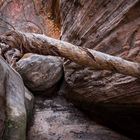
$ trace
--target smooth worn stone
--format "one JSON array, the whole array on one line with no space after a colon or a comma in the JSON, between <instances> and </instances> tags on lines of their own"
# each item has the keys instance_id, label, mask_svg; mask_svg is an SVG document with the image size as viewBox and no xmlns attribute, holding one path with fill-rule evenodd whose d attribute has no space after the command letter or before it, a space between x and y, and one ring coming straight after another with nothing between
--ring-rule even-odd
<instances>
[{"instance_id":1,"label":"smooth worn stone","mask_svg":"<svg viewBox=\"0 0 140 140\"><path fill-rule=\"evenodd\" d=\"M0 123L1 127L0 128L0 137L2 133L3 135L1 139L8 140L26 140L26 123L27 123L25 103L24 97L25 93L24 85L22 79L18 73L8 65L2 57L0 57L0 93L1 97L0 100L3 98L2 102L0 104L1 109L0 118L1 122Z\"/></svg>"}]
</instances>

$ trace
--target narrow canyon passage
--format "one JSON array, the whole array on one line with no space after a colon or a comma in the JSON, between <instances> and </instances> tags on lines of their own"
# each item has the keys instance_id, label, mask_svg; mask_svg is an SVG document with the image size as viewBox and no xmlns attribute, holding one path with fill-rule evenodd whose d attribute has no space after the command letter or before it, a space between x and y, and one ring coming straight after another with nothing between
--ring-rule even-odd
<instances>
[{"instance_id":1,"label":"narrow canyon passage","mask_svg":"<svg viewBox=\"0 0 140 140\"><path fill-rule=\"evenodd\" d=\"M89 50L96 51L118 57L134 63L140 64L140 0L87 0L0 0L0 46L12 46L8 39L5 43L3 38L1 39L2 34L9 31L22 32L24 43L28 50L30 45L33 47L30 52L26 54L16 63L13 58L16 53L16 49L10 51L3 57L8 58L17 72L15 72L0 55L0 140L132 140L140 140L140 80L138 76L126 73L125 67L121 67L122 74L117 72L114 65L108 65L111 71L95 69L74 63L72 59L69 60L65 58L54 57L47 54L43 55L31 54L41 52L40 49L35 50L37 40L35 34L39 34L39 36L51 37L51 38L60 40L74 45L73 49L76 54L79 53L76 46L87 53L89 58L93 59L87 59L86 63L96 62L100 67L100 64ZM19 43L14 43L13 47L18 46L23 54L23 42L18 40L17 35L13 42L17 39ZM28 44L25 34L30 34L35 33L29 40ZM61 53L52 49L57 56L61 56ZM77 60L81 60L81 55L76 56ZM111 59L107 59L103 64L108 63ZM35 41L32 45L31 41L32 37ZM139 76L140 70L138 66L137 72ZM62 91L61 95L54 94ZM97 119L101 123L97 124ZM21 58L17 56L16 60ZM11 39L13 36L8 35ZM82 113L79 109L84 110ZM28 129L25 128L27 123ZM49 46L47 44L42 46ZM67 52L68 56L71 54ZM120 62L124 65L123 61ZM34 110L33 108L34 101Z\"/></svg>"}]
</instances>

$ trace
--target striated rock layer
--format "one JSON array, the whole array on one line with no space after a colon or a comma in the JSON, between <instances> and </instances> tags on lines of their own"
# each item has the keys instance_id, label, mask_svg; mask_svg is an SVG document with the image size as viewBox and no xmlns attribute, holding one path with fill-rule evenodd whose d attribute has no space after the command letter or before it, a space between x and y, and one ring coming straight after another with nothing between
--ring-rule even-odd
<instances>
[{"instance_id":1,"label":"striated rock layer","mask_svg":"<svg viewBox=\"0 0 140 140\"><path fill-rule=\"evenodd\" d=\"M61 39L80 46L90 48L103 52L117 56L120 56L126 59L131 60L136 62L140 62L140 32L139 28L140 18L140 2L137 0L120 0L116 1L112 0L98 0L100 1L92 0L76 0L61 0L62 34ZM94 71L89 68L85 68L67 60L64 64L65 78L65 83L62 90L66 97L72 101L76 104L89 111L98 117L102 118L108 125L112 126L112 125L135 137L140 137L140 122L139 118L140 114L139 108L140 102L140 80L132 77L114 73L109 71Z\"/></svg>"}]
</instances>

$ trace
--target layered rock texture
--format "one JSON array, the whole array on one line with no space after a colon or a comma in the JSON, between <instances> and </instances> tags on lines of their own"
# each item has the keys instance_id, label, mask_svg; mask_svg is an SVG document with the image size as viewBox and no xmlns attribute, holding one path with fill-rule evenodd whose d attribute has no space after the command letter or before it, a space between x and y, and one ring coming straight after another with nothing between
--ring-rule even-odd
<instances>
[{"instance_id":1,"label":"layered rock texture","mask_svg":"<svg viewBox=\"0 0 140 140\"><path fill-rule=\"evenodd\" d=\"M140 34L139 26L140 18L139 20L140 14L140 2L137 0L121 0L117 1L111 0L102 0L98 1L94 0L87 0L89 1L81 0L76 1L63 0L61 3L62 35L62 39L69 42L80 46L94 49L103 52L117 56L120 56L126 59L131 60L136 62L140 62L140 48L139 44ZM140 122L138 118L139 114L140 94L140 83L139 79L107 71L94 71L89 68L84 68L69 61L64 62L65 80L65 84L62 92L64 92L65 96L76 104L89 111L95 115L100 116L102 120L106 120L109 125L113 125L122 130L134 136L139 136Z\"/></svg>"}]
</instances>

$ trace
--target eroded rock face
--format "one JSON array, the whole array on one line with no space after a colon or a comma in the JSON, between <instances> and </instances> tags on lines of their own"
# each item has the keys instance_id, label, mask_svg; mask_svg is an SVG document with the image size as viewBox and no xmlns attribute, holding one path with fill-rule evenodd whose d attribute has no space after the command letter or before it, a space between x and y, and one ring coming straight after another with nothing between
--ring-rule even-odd
<instances>
[{"instance_id":1,"label":"eroded rock face","mask_svg":"<svg viewBox=\"0 0 140 140\"><path fill-rule=\"evenodd\" d=\"M5 100L6 102L5 95L5 86L4 88L5 81L5 77L6 71L5 73L3 64L0 63L0 74L1 72L0 77L0 82L1 80L0 85L0 139L2 139L3 134L5 126L4 124L6 115L5 112L6 114L5 109L6 111L6 107Z\"/></svg>"},{"instance_id":2,"label":"eroded rock face","mask_svg":"<svg viewBox=\"0 0 140 140\"><path fill-rule=\"evenodd\" d=\"M1 20L0 27L0 34L5 32L14 28L17 30L19 30L25 32L32 32L39 33L43 34L43 33L49 36L51 36L55 38L59 38L60 36L60 15L59 4L59 0L34 0L36 1L30 0L12 0L5 1L1 0L0 3L0 22Z\"/></svg>"},{"instance_id":3,"label":"eroded rock face","mask_svg":"<svg viewBox=\"0 0 140 140\"><path fill-rule=\"evenodd\" d=\"M61 79L63 74L62 61L60 58L51 56L32 55L31 55L30 57L23 59L20 60L17 64L17 70L23 78L25 84L29 89L33 91L38 92L47 96L48 96L54 92L56 90L57 84L60 80ZM49 92L50 89L50 94ZM52 91L51 89L52 87Z\"/></svg>"},{"instance_id":4,"label":"eroded rock face","mask_svg":"<svg viewBox=\"0 0 140 140\"><path fill-rule=\"evenodd\" d=\"M35 109L34 116L32 121L32 125L28 133L28 140L130 140L130 139L115 132L109 129L98 124L86 117L79 111L70 103L66 102L66 100L61 97L57 97L52 99L48 99L37 97L35 103Z\"/></svg>"},{"instance_id":5,"label":"eroded rock face","mask_svg":"<svg viewBox=\"0 0 140 140\"><path fill-rule=\"evenodd\" d=\"M0 8L1 8L1 12L0 17L2 18L1 21L3 24L4 28L1 27L2 31L1 29L0 33L3 32L4 32L9 29L13 29L11 28L16 27L14 28L21 31L39 32L41 33L40 29L37 27L42 25L40 23L40 18L37 16L36 9L32 0L27 0L23 1L19 0L14 0L12 1L3 1ZM6 23L6 22L10 23L10 25Z\"/></svg>"},{"instance_id":6,"label":"eroded rock face","mask_svg":"<svg viewBox=\"0 0 140 140\"><path fill-rule=\"evenodd\" d=\"M140 18L140 2L137 0L122 0L117 1L111 0L102 0L98 1L94 0L77 0L79 1L71 0L62 0L61 3L62 29L62 40L64 40L82 47L86 47L110 54L122 57L129 60L140 62L140 46L139 42L140 38L140 32L139 28ZM140 80L129 76L125 76L120 74L116 74L112 72L104 71L94 71L89 68L84 68L75 64L71 62L65 62L64 66L65 76L65 83L63 91L66 97L88 111L96 113L102 118L110 122L115 126L128 132L134 136L139 136L140 122L137 116L139 116L140 94Z\"/></svg>"},{"instance_id":7,"label":"eroded rock face","mask_svg":"<svg viewBox=\"0 0 140 140\"><path fill-rule=\"evenodd\" d=\"M26 110L24 102L24 96L25 92L23 82L21 78L18 73L8 66L6 62L0 57L0 90L1 100L0 104L1 109L0 118L0 135L3 134L3 138L7 140L25 140L26 138ZM3 133L4 130L4 135Z\"/></svg>"}]
</instances>

